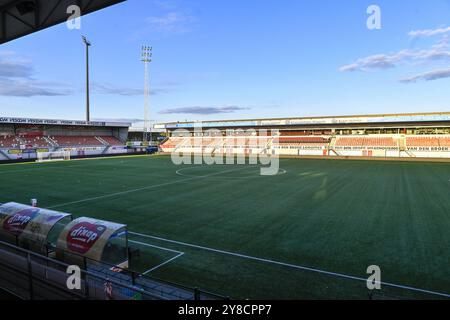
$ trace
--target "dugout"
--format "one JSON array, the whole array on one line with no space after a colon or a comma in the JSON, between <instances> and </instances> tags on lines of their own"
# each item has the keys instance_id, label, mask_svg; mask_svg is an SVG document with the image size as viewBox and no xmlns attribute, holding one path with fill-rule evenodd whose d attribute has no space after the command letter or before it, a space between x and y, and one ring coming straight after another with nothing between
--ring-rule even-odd
<instances>
[{"instance_id":1,"label":"dugout","mask_svg":"<svg viewBox=\"0 0 450 320\"><path fill-rule=\"evenodd\" d=\"M128 254L128 247L127 226L125 225L89 218L83 217L75 220L68 224L61 233L57 241L56 254L57 258L69 264L74 264L82 266L94 262L100 262L115 266L122 268L128 268L129 263Z\"/></svg>"},{"instance_id":2,"label":"dugout","mask_svg":"<svg viewBox=\"0 0 450 320\"><path fill-rule=\"evenodd\" d=\"M0 205L0 240L6 242L10 243L31 251L42 254L47 255L53 251L60 233L68 223L72 222L72 215L65 213L44 209L34 207L13 202Z\"/></svg>"}]
</instances>

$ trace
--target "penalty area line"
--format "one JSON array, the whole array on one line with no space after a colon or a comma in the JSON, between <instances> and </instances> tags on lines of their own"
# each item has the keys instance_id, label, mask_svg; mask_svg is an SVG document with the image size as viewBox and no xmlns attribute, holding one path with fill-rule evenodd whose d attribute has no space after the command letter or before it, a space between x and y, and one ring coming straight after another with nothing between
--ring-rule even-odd
<instances>
[{"instance_id":1,"label":"penalty area line","mask_svg":"<svg viewBox=\"0 0 450 320\"><path fill-rule=\"evenodd\" d=\"M243 254L226 251L193 244L174 240L167 239L160 237L143 234L129 231L130 234L142 237L161 241L179 245L212 252L241 258L256 261L292 268L307 271L323 274L336 277L359 281L367 282L366 278L328 271L294 264L282 262L274 260L256 257ZM418 288L386 282L380 281L374 281L370 283L380 284L385 286L403 289L423 293L450 298L450 293L444 293Z\"/></svg>"}]
</instances>

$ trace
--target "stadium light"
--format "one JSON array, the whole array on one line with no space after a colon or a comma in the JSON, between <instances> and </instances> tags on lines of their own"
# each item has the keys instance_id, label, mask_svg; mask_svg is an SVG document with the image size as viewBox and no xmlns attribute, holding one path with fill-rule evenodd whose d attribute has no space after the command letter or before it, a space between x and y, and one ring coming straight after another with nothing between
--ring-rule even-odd
<instances>
[{"instance_id":1,"label":"stadium light","mask_svg":"<svg viewBox=\"0 0 450 320\"><path fill-rule=\"evenodd\" d=\"M144 141L149 141L151 146L152 138L151 129L149 117L150 92L149 75L149 65L152 61L152 47L146 46L142 46L141 60L144 64L145 69L144 88L144 131L143 135Z\"/></svg>"},{"instance_id":2,"label":"stadium light","mask_svg":"<svg viewBox=\"0 0 450 320\"><path fill-rule=\"evenodd\" d=\"M86 49L86 121L89 122L90 120L90 101L89 82L89 47L92 45L90 41L84 36L82 36L82 39L85 45Z\"/></svg>"}]
</instances>

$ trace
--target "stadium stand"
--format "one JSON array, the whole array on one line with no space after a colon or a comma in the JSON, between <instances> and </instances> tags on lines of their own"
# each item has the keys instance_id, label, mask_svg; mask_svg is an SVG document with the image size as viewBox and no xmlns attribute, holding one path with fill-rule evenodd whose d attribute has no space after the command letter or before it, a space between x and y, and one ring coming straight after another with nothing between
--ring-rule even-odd
<instances>
[{"instance_id":1,"label":"stadium stand","mask_svg":"<svg viewBox=\"0 0 450 320\"><path fill-rule=\"evenodd\" d=\"M111 136L100 136L97 138L99 138L105 141L107 144L115 146L116 145L120 146L124 144L124 143L115 137Z\"/></svg>"},{"instance_id":2,"label":"stadium stand","mask_svg":"<svg viewBox=\"0 0 450 320\"><path fill-rule=\"evenodd\" d=\"M312 136L317 135L330 136L332 135L332 131L326 130L322 131L311 132L305 131L281 131L280 134L282 136Z\"/></svg>"},{"instance_id":3,"label":"stadium stand","mask_svg":"<svg viewBox=\"0 0 450 320\"><path fill-rule=\"evenodd\" d=\"M450 137L440 137L439 140L439 145L442 147L450 147Z\"/></svg>"},{"instance_id":4,"label":"stadium stand","mask_svg":"<svg viewBox=\"0 0 450 320\"><path fill-rule=\"evenodd\" d=\"M436 147L440 146L440 139L436 137L408 137L407 136L406 141L407 146L412 147Z\"/></svg>"},{"instance_id":5,"label":"stadium stand","mask_svg":"<svg viewBox=\"0 0 450 320\"><path fill-rule=\"evenodd\" d=\"M450 137L446 136L438 137L408 136L404 137L398 136L367 136L363 137L357 136L328 137L318 136L298 136L284 135L282 132L279 137L271 136L237 136L215 137L198 137L194 138L170 137L160 146L163 152L170 152L176 149L180 151L189 152L196 148L207 147L236 149L261 148L271 145L277 149L301 149L314 148L323 149L336 147L339 150L347 148L372 149L376 149L399 150L403 140L406 147L439 147L446 148L450 147ZM336 141L332 144L333 139Z\"/></svg>"},{"instance_id":6,"label":"stadium stand","mask_svg":"<svg viewBox=\"0 0 450 320\"><path fill-rule=\"evenodd\" d=\"M339 137L336 142L336 146L339 147L349 146L350 147L397 147L397 144L392 137Z\"/></svg>"},{"instance_id":7,"label":"stadium stand","mask_svg":"<svg viewBox=\"0 0 450 320\"><path fill-rule=\"evenodd\" d=\"M83 121L73 120L57 120L14 118L0 118L0 161L18 161L38 159L38 154L47 154L62 152L70 152L72 157L82 157L100 155L132 153L135 149L128 149L126 141L128 137L129 123L111 122L91 122L87 123Z\"/></svg>"},{"instance_id":8,"label":"stadium stand","mask_svg":"<svg viewBox=\"0 0 450 320\"><path fill-rule=\"evenodd\" d=\"M159 147L165 152L170 152L176 149L183 149L180 151L193 151L189 149L202 148L232 148L240 149L251 148L265 148L267 144L272 141L273 137L261 136L236 136L223 137L217 137L213 138L209 137L185 138L176 137L170 138Z\"/></svg>"},{"instance_id":9,"label":"stadium stand","mask_svg":"<svg viewBox=\"0 0 450 320\"><path fill-rule=\"evenodd\" d=\"M85 136L53 136L49 138L54 141L57 145L61 147L80 146L103 146L104 144L95 137Z\"/></svg>"},{"instance_id":10,"label":"stadium stand","mask_svg":"<svg viewBox=\"0 0 450 320\"><path fill-rule=\"evenodd\" d=\"M21 141L17 138L19 137L11 136L1 136L0 139L0 147L3 148L16 148L20 147Z\"/></svg>"},{"instance_id":11,"label":"stadium stand","mask_svg":"<svg viewBox=\"0 0 450 320\"><path fill-rule=\"evenodd\" d=\"M24 145L28 148L42 148L49 147L53 146L49 143L50 142L41 136L36 136L34 137L21 137L17 138L22 142L22 145Z\"/></svg>"},{"instance_id":12,"label":"stadium stand","mask_svg":"<svg viewBox=\"0 0 450 320\"><path fill-rule=\"evenodd\" d=\"M306 145L311 146L313 145L318 146L325 146L329 144L330 143L330 139L329 138L317 137L280 137L279 140L279 145L302 146Z\"/></svg>"},{"instance_id":13,"label":"stadium stand","mask_svg":"<svg viewBox=\"0 0 450 320\"><path fill-rule=\"evenodd\" d=\"M331 156L396 157L427 157L450 158L450 113L434 114L382 115L341 117L331 118L267 119L242 121L243 129L238 129L239 121L216 121L206 124L207 129L200 133L194 130L195 124L187 122L159 125L167 138L159 139L161 152L169 153L175 151L191 153L216 153L255 154L266 153L284 155ZM132 141L124 142L130 137L128 124L120 123L85 123L78 121L4 118L0 118L0 160L19 160L37 158L37 153L65 151L70 151L72 156L84 156L136 152ZM440 122L438 126L432 125L429 119ZM145 148L141 147L138 151L145 152ZM415 123L410 120L418 118Z\"/></svg>"}]
</instances>

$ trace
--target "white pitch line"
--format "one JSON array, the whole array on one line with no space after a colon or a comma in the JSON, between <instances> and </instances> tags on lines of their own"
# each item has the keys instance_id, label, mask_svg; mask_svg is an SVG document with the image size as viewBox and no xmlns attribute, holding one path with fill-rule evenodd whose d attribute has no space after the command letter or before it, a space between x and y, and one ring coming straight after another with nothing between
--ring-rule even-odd
<instances>
[{"instance_id":1,"label":"white pitch line","mask_svg":"<svg viewBox=\"0 0 450 320\"><path fill-rule=\"evenodd\" d=\"M293 268L328 275L343 278L359 281L367 282L366 278L359 277L312 268L283 262L246 255L222 250L206 247L188 243L163 238L159 237L142 234L140 233L130 232L128 233L143 237L180 245L212 252L238 257L246 259L251 260ZM439 292L407 286L395 284L387 282L382 282L374 281L371 283L375 283L387 286L392 287L434 295L450 298L450 293L445 293Z\"/></svg>"},{"instance_id":2,"label":"white pitch line","mask_svg":"<svg viewBox=\"0 0 450 320\"><path fill-rule=\"evenodd\" d=\"M128 241L134 243L139 244L145 246L156 248L161 250L176 253L178 254L183 253L184 255L184 252L179 251L158 246L149 244L147 243L140 242L138 241L130 240Z\"/></svg>"},{"instance_id":3,"label":"white pitch line","mask_svg":"<svg viewBox=\"0 0 450 320\"><path fill-rule=\"evenodd\" d=\"M146 275L167 264L184 255L184 253L182 252L180 253L174 257L154 267L144 272L143 275Z\"/></svg>"},{"instance_id":4,"label":"white pitch line","mask_svg":"<svg viewBox=\"0 0 450 320\"><path fill-rule=\"evenodd\" d=\"M246 166L244 168L240 168L231 170L226 170L207 175L203 176L194 177L172 181L155 185L151 185L139 188L127 190L125 191L108 194L100 196L92 197L76 201L68 202L48 207L46 209L52 209L62 207L69 205L87 202L95 200L108 198L122 195L137 192L156 188L175 184L188 181L211 177L217 175L223 174L224 173L237 171L242 170L246 168L253 168Z\"/></svg>"},{"instance_id":5,"label":"white pitch line","mask_svg":"<svg viewBox=\"0 0 450 320\"><path fill-rule=\"evenodd\" d=\"M159 265L148 270L143 273L145 275L169 263L185 254L184 252L179 251L163 247L150 244L132 240L130 240L128 241L134 243L139 244L145 246L156 248L161 250L170 252L178 254L176 256L164 262Z\"/></svg>"}]
</instances>

